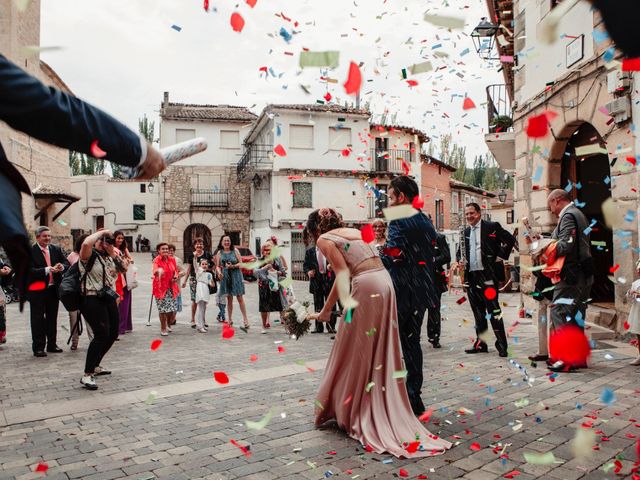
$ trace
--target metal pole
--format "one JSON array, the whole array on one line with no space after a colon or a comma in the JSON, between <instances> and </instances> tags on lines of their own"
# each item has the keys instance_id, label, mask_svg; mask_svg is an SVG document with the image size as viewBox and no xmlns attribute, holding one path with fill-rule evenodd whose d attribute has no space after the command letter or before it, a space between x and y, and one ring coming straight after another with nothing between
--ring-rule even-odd
<instances>
[{"instance_id":1,"label":"metal pole","mask_svg":"<svg viewBox=\"0 0 640 480\"><path fill-rule=\"evenodd\" d=\"M153 301L153 293L151 293L150 304L149 309L148 320L146 326L151 326L151 324L150 320L152 307Z\"/></svg>"}]
</instances>

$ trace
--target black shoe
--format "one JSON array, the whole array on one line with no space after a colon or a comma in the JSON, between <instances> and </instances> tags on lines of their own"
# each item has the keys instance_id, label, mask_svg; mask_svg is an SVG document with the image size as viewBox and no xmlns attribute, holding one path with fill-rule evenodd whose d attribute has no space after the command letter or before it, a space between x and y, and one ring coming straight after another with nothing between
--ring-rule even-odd
<instances>
[{"instance_id":1,"label":"black shoe","mask_svg":"<svg viewBox=\"0 0 640 480\"><path fill-rule=\"evenodd\" d=\"M334 334L336 333L336 331L332 326L328 325L327 326L327 333Z\"/></svg>"},{"instance_id":2,"label":"black shoe","mask_svg":"<svg viewBox=\"0 0 640 480\"><path fill-rule=\"evenodd\" d=\"M426 410L426 409L420 397L409 397L410 404L413 412L418 417L423 414Z\"/></svg>"},{"instance_id":3,"label":"black shoe","mask_svg":"<svg viewBox=\"0 0 640 480\"><path fill-rule=\"evenodd\" d=\"M98 376L111 375L112 372L100 366L96 366L94 370L94 376Z\"/></svg>"},{"instance_id":4,"label":"black shoe","mask_svg":"<svg viewBox=\"0 0 640 480\"><path fill-rule=\"evenodd\" d=\"M469 354L484 353L488 353L488 348L486 344L484 343L475 343L472 348L468 349L465 350L465 353Z\"/></svg>"},{"instance_id":5,"label":"black shoe","mask_svg":"<svg viewBox=\"0 0 640 480\"><path fill-rule=\"evenodd\" d=\"M428 342L432 344L433 348L441 348L441 343L440 345L439 339L435 338L437 339L428 339Z\"/></svg>"},{"instance_id":6,"label":"black shoe","mask_svg":"<svg viewBox=\"0 0 640 480\"><path fill-rule=\"evenodd\" d=\"M51 348L48 347L46 351L49 353L61 353L64 351L56 345L57 346L55 346Z\"/></svg>"},{"instance_id":7,"label":"black shoe","mask_svg":"<svg viewBox=\"0 0 640 480\"><path fill-rule=\"evenodd\" d=\"M540 362L549 360L549 356L547 355L543 355L538 354L534 355L528 356L528 359L531 361L536 362Z\"/></svg>"},{"instance_id":8,"label":"black shoe","mask_svg":"<svg viewBox=\"0 0 640 480\"><path fill-rule=\"evenodd\" d=\"M501 350L498 352L499 356L504 358L508 356L508 352L503 350Z\"/></svg>"},{"instance_id":9,"label":"black shoe","mask_svg":"<svg viewBox=\"0 0 640 480\"><path fill-rule=\"evenodd\" d=\"M559 360L554 363L553 364L548 366L548 369L553 372L564 372L566 373L573 372L577 371L577 369L574 365L568 364L560 360Z\"/></svg>"},{"instance_id":10,"label":"black shoe","mask_svg":"<svg viewBox=\"0 0 640 480\"><path fill-rule=\"evenodd\" d=\"M207 328L209 328L209 325L206 323L204 323L204 327Z\"/></svg>"},{"instance_id":11,"label":"black shoe","mask_svg":"<svg viewBox=\"0 0 640 480\"><path fill-rule=\"evenodd\" d=\"M191 328L195 329L196 328L196 324L194 323L192 323L191 326Z\"/></svg>"},{"instance_id":12,"label":"black shoe","mask_svg":"<svg viewBox=\"0 0 640 480\"><path fill-rule=\"evenodd\" d=\"M47 354L43 351L36 351L35 353L34 351L34 356L37 357L47 357Z\"/></svg>"}]
</instances>

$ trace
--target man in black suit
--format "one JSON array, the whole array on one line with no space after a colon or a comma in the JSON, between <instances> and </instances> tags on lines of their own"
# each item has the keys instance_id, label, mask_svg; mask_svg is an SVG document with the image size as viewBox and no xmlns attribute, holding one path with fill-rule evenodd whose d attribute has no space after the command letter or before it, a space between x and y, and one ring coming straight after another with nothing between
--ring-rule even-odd
<instances>
[{"instance_id":1,"label":"man in black suit","mask_svg":"<svg viewBox=\"0 0 640 480\"><path fill-rule=\"evenodd\" d=\"M436 290L435 302L433 306L428 306L427 334L428 340L434 348L441 348L440 342L441 328L441 294L448 290L447 273L444 267L450 263L451 257L449 247L445 236L440 233L436 233L435 253L434 262L434 278Z\"/></svg>"},{"instance_id":2,"label":"man in black suit","mask_svg":"<svg viewBox=\"0 0 640 480\"><path fill-rule=\"evenodd\" d=\"M97 141L100 148L106 152L106 159L124 166L139 167L139 178L152 179L166 167L161 154L137 134L104 112L75 97L43 84L38 80L25 72L0 54L0 119L12 127L42 141L82 153L91 154L92 144ZM3 206L3 213L0 217L0 243L6 251L16 275L16 283L22 293L25 289L30 263L30 251L22 214L20 192L31 194L29 185L9 160L0 145L0 202Z\"/></svg>"},{"instance_id":3,"label":"man in black suit","mask_svg":"<svg viewBox=\"0 0 640 480\"><path fill-rule=\"evenodd\" d=\"M468 203L465 209L465 216L468 226L464 231L465 239L465 254L466 262L460 260L460 250L457 255L458 261L465 267L465 280L469 301L475 318L476 340L470 349L464 351L469 354L482 353L488 352L487 343L482 339L488 328L489 318L497 340L495 344L500 357L506 357L508 345L498 297L499 282L505 280L503 260L507 260L516 240L510 233L503 229L499 223L481 220L481 207L476 203Z\"/></svg>"},{"instance_id":4,"label":"man in black suit","mask_svg":"<svg viewBox=\"0 0 640 480\"><path fill-rule=\"evenodd\" d=\"M420 396L423 380L423 357L420 341L422 325L426 309L435 307L436 291L434 283L434 270L433 265L435 254L436 231L432 223L422 211L414 210L414 214L410 217L389 221L387 239L382 259L391 276L396 294L399 334L407 372L406 387L412 409L416 415L420 415L426 410ZM419 190L415 181L407 176L398 176L391 181L389 191L389 202L391 206L412 205L414 198L418 196Z\"/></svg>"},{"instance_id":5,"label":"man in black suit","mask_svg":"<svg viewBox=\"0 0 640 480\"><path fill-rule=\"evenodd\" d=\"M303 266L303 270L309 279L309 292L313 295L314 303L314 310L319 313L324 306L327 297L333 285L334 277L325 258L316 246L308 247L305 253L305 258ZM315 330L311 333L323 333L324 329L323 322L315 321ZM336 320L332 318L332 321L327 323L327 331L331 333L335 333L335 326Z\"/></svg>"},{"instance_id":6,"label":"man in black suit","mask_svg":"<svg viewBox=\"0 0 640 480\"><path fill-rule=\"evenodd\" d=\"M62 272L70 266L60 247L51 244L51 230L45 226L36 228L36 243L32 246L31 265L28 298L30 305L30 316L32 336L32 346L35 357L46 357L45 348L48 353L59 353L63 351L56 344L57 330L57 318L59 301L57 291L62 279Z\"/></svg>"}]
</instances>

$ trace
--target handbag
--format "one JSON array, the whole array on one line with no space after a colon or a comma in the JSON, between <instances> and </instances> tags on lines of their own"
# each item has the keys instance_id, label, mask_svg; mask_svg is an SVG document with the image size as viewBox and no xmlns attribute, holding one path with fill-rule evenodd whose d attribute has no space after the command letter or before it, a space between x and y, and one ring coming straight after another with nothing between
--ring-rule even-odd
<instances>
[{"instance_id":1,"label":"handbag","mask_svg":"<svg viewBox=\"0 0 640 480\"><path fill-rule=\"evenodd\" d=\"M84 283L86 289L86 278L88 274L92 269L98 254L94 250L85 268L85 272L81 278L79 267L80 260L72 265L63 275L61 282L58 288L58 296L64 307L68 312L79 310L82 302L82 298L81 285Z\"/></svg>"}]
</instances>

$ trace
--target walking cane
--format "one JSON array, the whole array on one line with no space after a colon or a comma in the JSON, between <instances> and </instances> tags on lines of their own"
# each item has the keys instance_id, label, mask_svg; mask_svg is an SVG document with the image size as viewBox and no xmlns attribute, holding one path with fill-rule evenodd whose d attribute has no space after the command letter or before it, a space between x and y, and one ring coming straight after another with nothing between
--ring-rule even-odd
<instances>
[{"instance_id":1,"label":"walking cane","mask_svg":"<svg viewBox=\"0 0 640 480\"><path fill-rule=\"evenodd\" d=\"M153 301L153 293L151 294L149 310L148 319L146 326L151 326L151 324L150 320L152 307Z\"/></svg>"}]
</instances>

